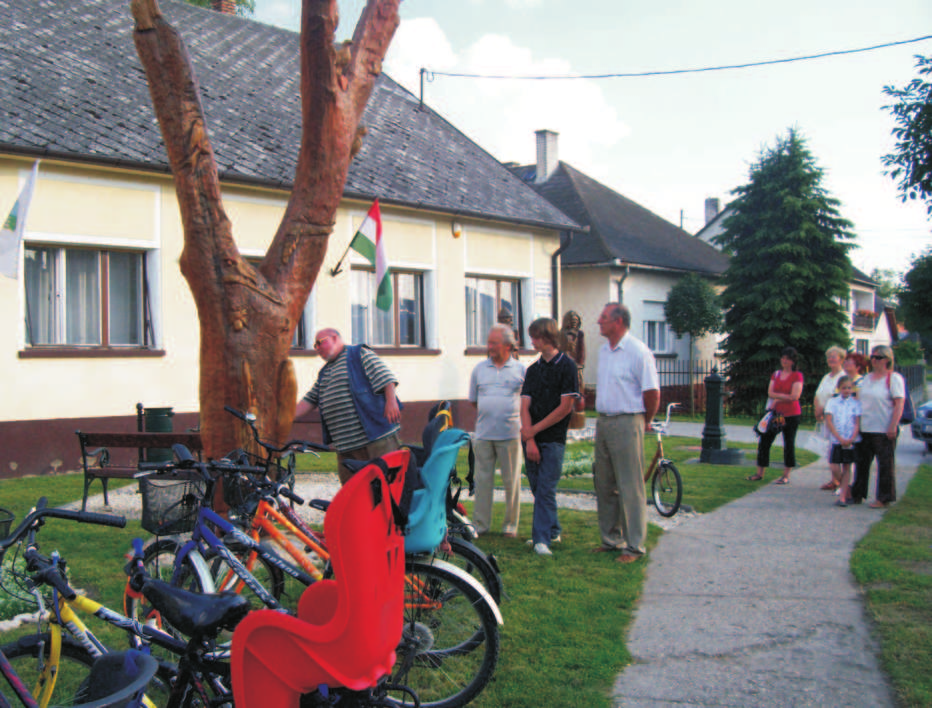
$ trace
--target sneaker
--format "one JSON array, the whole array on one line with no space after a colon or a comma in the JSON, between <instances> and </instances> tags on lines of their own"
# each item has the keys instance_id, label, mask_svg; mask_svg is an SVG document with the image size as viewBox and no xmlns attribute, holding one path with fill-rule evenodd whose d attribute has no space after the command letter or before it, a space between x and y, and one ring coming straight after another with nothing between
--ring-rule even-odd
<instances>
[{"instance_id":1,"label":"sneaker","mask_svg":"<svg viewBox=\"0 0 932 708\"><path fill-rule=\"evenodd\" d=\"M562 541L562 536L558 534L557 536L551 539L551 543L561 543Z\"/></svg>"},{"instance_id":2,"label":"sneaker","mask_svg":"<svg viewBox=\"0 0 932 708\"><path fill-rule=\"evenodd\" d=\"M534 552L539 555L549 556L553 555L551 550L546 544L542 543L536 543L533 548Z\"/></svg>"}]
</instances>

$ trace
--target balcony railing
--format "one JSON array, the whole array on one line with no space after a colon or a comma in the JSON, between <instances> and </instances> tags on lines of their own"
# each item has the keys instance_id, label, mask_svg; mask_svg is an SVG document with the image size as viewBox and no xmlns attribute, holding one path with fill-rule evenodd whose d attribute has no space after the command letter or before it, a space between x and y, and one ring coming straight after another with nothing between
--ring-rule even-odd
<instances>
[{"instance_id":1,"label":"balcony railing","mask_svg":"<svg viewBox=\"0 0 932 708\"><path fill-rule=\"evenodd\" d=\"M852 317L852 328L856 330L873 331L876 325L877 319L877 315L872 315L854 314Z\"/></svg>"}]
</instances>

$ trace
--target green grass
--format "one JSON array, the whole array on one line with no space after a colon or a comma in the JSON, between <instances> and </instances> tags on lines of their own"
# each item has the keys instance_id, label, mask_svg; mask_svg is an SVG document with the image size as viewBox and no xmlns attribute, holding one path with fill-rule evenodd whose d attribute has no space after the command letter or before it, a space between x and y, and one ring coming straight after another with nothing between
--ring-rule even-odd
<instances>
[{"instance_id":1,"label":"green grass","mask_svg":"<svg viewBox=\"0 0 932 708\"><path fill-rule=\"evenodd\" d=\"M932 676L928 669L932 662L932 465L921 465L903 498L885 513L883 517L860 542L852 555L851 566L856 579L864 591L868 610L881 639L881 664L892 680L900 706L932 706Z\"/></svg>"},{"instance_id":2,"label":"green grass","mask_svg":"<svg viewBox=\"0 0 932 708\"><path fill-rule=\"evenodd\" d=\"M631 659L624 641L643 583L648 561L622 566L609 554L590 554L588 549L599 542L595 512L559 511L564 531L564 543L554 545L554 558L541 558L530 552L523 540L530 537L532 505L524 504L518 540L491 534L482 539L482 549L494 553L500 562L508 600L503 603L502 653L494 680L473 705L480 706L610 706L609 694L615 676ZM134 535L145 535L134 521L124 531L51 520L42 530L39 538L43 552L58 549L69 562L74 583L114 609L120 609L124 584L123 555ZM743 481L750 468L690 464L699 454L699 439L665 438L665 453L676 461L684 479L684 503L704 513L758 488ZM51 506L81 498L82 475L1 480L3 506L12 509L20 520L40 495L48 495ZM306 474L333 473L335 462L332 453L319 459L305 454L298 465ZM126 638L92 618L87 622L111 647L124 647ZM592 490L592 478L578 476L561 479L561 487ZM653 548L662 532L652 525L649 530L648 547ZM593 443L575 443L570 447L582 453L591 452ZM496 504L492 528L500 528L502 507ZM815 456L799 450L800 464L809 464ZM645 444L647 459L652 458L655 442L650 438ZM461 476L466 476L465 453L457 461Z\"/></svg>"}]
</instances>

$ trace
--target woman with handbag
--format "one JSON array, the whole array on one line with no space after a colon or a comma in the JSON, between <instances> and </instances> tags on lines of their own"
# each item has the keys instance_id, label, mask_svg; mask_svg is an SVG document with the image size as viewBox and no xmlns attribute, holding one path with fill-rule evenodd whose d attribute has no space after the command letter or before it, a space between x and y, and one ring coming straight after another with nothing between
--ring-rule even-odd
<instances>
[{"instance_id":1,"label":"woman with handbag","mask_svg":"<svg viewBox=\"0 0 932 708\"><path fill-rule=\"evenodd\" d=\"M870 468L875 456L877 460L877 475L876 500L868 506L875 508L884 508L896 499L895 476L895 449L906 396L906 387L902 376L894 371L894 358L892 348L883 345L873 347L870 359L871 372L863 377L857 395L862 407L861 432L861 441L858 447L854 482L851 491L851 502L857 504L862 502L868 494Z\"/></svg>"},{"instance_id":2,"label":"woman with handbag","mask_svg":"<svg viewBox=\"0 0 932 708\"><path fill-rule=\"evenodd\" d=\"M778 485L788 485L791 470L796 466L795 449L795 439L801 415L801 407L799 401L803 388L804 379L801 373L795 370L798 354L794 347L785 347L781 353L780 364L781 368L772 375L768 388L768 397L773 401L772 406L773 413L766 430L762 432L758 445L757 458L757 474L747 477L747 481L761 481L764 477L764 471L769 465L770 449L777 434L782 432L784 447L784 471L782 476L774 482Z\"/></svg>"}]
</instances>

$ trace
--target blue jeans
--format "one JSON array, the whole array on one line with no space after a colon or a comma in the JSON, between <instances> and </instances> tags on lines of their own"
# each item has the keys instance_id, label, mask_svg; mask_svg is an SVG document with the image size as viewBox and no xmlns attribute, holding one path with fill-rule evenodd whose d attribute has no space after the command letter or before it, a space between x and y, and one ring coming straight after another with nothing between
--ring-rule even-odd
<instances>
[{"instance_id":1,"label":"blue jeans","mask_svg":"<svg viewBox=\"0 0 932 708\"><path fill-rule=\"evenodd\" d=\"M562 530L558 519L556 499L556 490L561 474L565 448L565 444L555 443L537 443L541 458L539 462L534 462L528 459L525 451L525 459L526 471L530 487L535 499L533 512L532 539L535 544L542 543L549 547L552 540L561 534Z\"/></svg>"}]
</instances>

